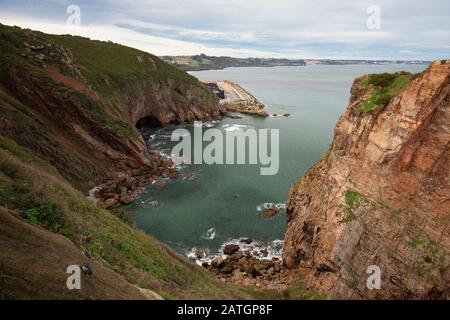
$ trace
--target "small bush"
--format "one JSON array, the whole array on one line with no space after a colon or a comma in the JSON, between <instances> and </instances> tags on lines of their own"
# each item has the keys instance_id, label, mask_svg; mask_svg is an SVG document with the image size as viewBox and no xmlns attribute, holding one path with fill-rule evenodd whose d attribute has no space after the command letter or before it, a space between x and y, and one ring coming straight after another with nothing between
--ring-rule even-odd
<instances>
[{"instance_id":1,"label":"small bush","mask_svg":"<svg viewBox=\"0 0 450 320\"><path fill-rule=\"evenodd\" d=\"M0 32L0 38L1 40L5 40L10 43L14 46L18 48L19 48L22 46L23 42L23 40L14 33L12 32Z\"/></svg>"},{"instance_id":2,"label":"small bush","mask_svg":"<svg viewBox=\"0 0 450 320\"><path fill-rule=\"evenodd\" d=\"M339 222L342 224L346 224L357 219L354 210L356 210L364 199L365 199L364 196L359 193L355 191L346 190L344 194L345 200L346 206L347 204L346 212L346 216Z\"/></svg>"},{"instance_id":3,"label":"small bush","mask_svg":"<svg viewBox=\"0 0 450 320\"><path fill-rule=\"evenodd\" d=\"M360 202L363 197L360 193L353 191L347 190L345 193L345 201L348 206L352 209L356 209L359 206Z\"/></svg>"},{"instance_id":4,"label":"small bush","mask_svg":"<svg viewBox=\"0 0 450 320\"><path fill-rule=\"evenodd\" d=\"M411 248L415 249L422 244L423 244L424 241L423 240L420 236L415 236L413 237L412 237L408 243L408 244Z\"/></svg>"},{"instance_id":5,"label":"small bush","mask_svg":"<svg viewBox=\"0 0 450 320\"><path fill-rule=\"evenodd\" d=\"M18 208L27 209L36 206L39 202L36 194L31 190L29 185L25 182L18 181L7 184L0 186L0 205L15 209Z\"/></svg>"},{"instance_id":6,"label":"small bush","mask_svg":"<svg viewBox=\"0 0 450 320\"><path fill-rule=\"evenodd\" d=\"M413 79L414 75L410 73L401 71L403 72L392 73L370 74L363 81L364 86L372 85L375 87L370 97L357 111L360 113L372 112L388 105L391 99L404 89Z\"/></svg>"},{"instance_id":7,"label":"small bush","mask_svg":"<svg viewBox=\"0 0 450 320\"><path fill-rule=\"evenodd\" d=\"M8 177L13 179L15 178L17 174L17 170L14 168L10 166L6 163L4 162L0 162L0 172L1 172Z\"/></svg>"},{"instance_id":8,"label":"small bush","mask_svg":"<svg viewBox=\"0 0 450 320\"><path fill-rule=\"evenodd\" d=\"M347 209L346 211L346 215L343 220L340 221L341 224L345 224L349 223L353 221L357 218L353 210L351 209Z\"/></svg>"},{"instance_id":9,"label":"small bush","mask_svg":"<svg viewBox=\"0 0 450 320\"><path fill-rule=\"evenodd\" d=\"M63 216L57 209L55 205L47 203L48 204L42 204L31 209L27 210L27 217L29 221L33 223L44 227L54 232L62 234L66 236L70 236L71 234L70 228L67 225Z\"/></svg>"}]
</instances>

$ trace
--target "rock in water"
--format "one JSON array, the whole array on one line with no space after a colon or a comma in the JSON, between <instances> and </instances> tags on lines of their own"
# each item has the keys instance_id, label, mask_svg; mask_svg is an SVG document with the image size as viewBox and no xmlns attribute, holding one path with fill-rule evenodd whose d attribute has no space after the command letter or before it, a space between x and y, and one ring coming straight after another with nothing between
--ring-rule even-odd
<instances>
[{"instance_id":1,"label":"rock in water","mask_svg":"<svg viewBox=\"0 0 450 320\"><path fill-rule=\"evenodd\" d=\"M147 202L147 204L153 207L159 207L160 203L158 202L160 201L154 200Z\"/></svg>"},{"instance_id":2,"label":"rock in water","mask_svg":"<svg viewBox=\"0 0 450 320\"><path fill-rule=\"evenodd\" d=\"M216 229L215 228L211 228L207 230L206 235L206 239L211 240L215 238L216 233Z\"/></svg>"},{"instance_id":3,"label":"rock in water","mask_svg":"<svg viewBox=\"0 0 450 320\"><path fill-rule=\"evenodd\" d=\"M249 238L244 238L246 239L241 239L240 242L246 244L250 244L254 241L253 240Z\"/></svg>"},{"instance_id":4,"label":"rock in water","mask_svg":"<svg viewBox=\"0 0 450 320\"><path fill-rule=\"evenodd\" d=\"M197 251L196 249L195 255L197 258L198 259L202 259L206 257L206 254L204 250L202 250L198 249Z\"/></svg>"},{"instance_id":5,"label":"rock in water","mask_svg":"<svg viewBox=\"0 0 450 320\"><path fill-rule=\"evenodd\" d=\"M265 208L262 209L260 214L261 214L262 217L267 218L271 218L278 214L280 211L280 209L274 206L273 207Z\"/></svg>"}]
</instances>

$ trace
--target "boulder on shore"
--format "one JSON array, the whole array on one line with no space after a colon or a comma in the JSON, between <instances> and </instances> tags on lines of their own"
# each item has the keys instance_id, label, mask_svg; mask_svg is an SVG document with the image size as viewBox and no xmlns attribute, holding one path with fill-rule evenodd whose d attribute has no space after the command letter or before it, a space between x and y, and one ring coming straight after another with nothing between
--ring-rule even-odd
<instances>
[{"instance_id":1,"label":"boulder on shore","mask_svg":"<svg viewBox=\"0 0 450 320\"><path fill-rule=\"evenodd\" d=\"M133 202L133 199L131 195L127 194L122 194L124 195L121 195L119 200L120 202L121 203L125 205L129 204Z\"/></svg>"},{"instance_id":2,"label":"boulder on shore","mask_svg":"<svg viewBox=\"0 0 450 320\"><path fill-rule=\"evenodd\" d=\"M198 249L197 251L196 249L195 255L197 258L198 259L202 259L206 257L206 254L204 250Z\"/></svg>"},{"instance_id":3,"label":"boulder on shore","mask_svg":"<svg viewBox=\"0 0 450 320\"><path fill-rule=\"evenodd\" d=\"M240 250L240 249L239 245L233 244L229 244L224 247L223 251L225 255L232 255Z\"/></svg>"},{"instance_id":4,"label":"boulder on shore","mask_svg":"<svg viewBox=\"0 0 450 320\"><path fill-rule=\"evenodd\" d=\"M117 207L119 205L119 201L115 198L108 198L101 204L102 208L107 209L111 209Z\"/></svg>"}]
</instances>

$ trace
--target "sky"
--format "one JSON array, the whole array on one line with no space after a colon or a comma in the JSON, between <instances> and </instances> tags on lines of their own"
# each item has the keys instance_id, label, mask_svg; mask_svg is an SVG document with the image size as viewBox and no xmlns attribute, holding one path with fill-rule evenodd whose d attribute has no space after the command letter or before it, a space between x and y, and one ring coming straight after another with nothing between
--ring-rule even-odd
<instances>
[{"instance_id":1,"label":"sky","mask_svg":"<svg viewBox=\"0 0 450 320\"><path fill-rule=\"evenodd\" d=\"M450 58L450 0L411 0L407 1L371 0L336 0L332 1L316 0L157 0L27 0L0 0L0 23L18 26L55 34L75 34L99 40L108 40L160 55L186 55L201 54L240 57L251 57L357 59L427 60Z\"/></svg>"}]
</instances>

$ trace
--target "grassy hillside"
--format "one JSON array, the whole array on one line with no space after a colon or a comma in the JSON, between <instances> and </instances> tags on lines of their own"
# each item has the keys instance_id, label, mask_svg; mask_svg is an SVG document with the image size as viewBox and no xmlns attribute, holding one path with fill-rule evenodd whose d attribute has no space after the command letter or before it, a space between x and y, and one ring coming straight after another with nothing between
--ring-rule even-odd
<instances>
[{"instance_id":1,"label":"grassy hillside","mask_svg":"<svg viewBox=\"0 0 450 320\"><path fill-rule=\"evenodd\" d=\"M48 257L42 257L42 247L73 249L58 242L67 237L80 252L90 252L93 265L100 265L110 273L120 275L131 284L153 291L168 299L189 298L203 299L242 298L247 296L236 289L224 285L207 272L156 240L133 227L126 215L119 210L106 211L89 201L83 193L98 179L108 179L119 173L131 176L130 172L156 170L152 157L144 153L145 143L134 125L142 116L151 115L162 121L186 121L217 116L218 110L214 96L194 78L150 54L109 42L94 41L79 37L50 35L34 31L0 25L0 209L3 219L20 229L0 239L12 244L24 241L23 230L34 230L30 234L41 235L35 239L38 250L32 250L24 244L17 247L15 256L0 252L0 273L8 274L19 265L20 257L26 257L30 263L41 265L36 275L25 267L13 275L14 281L0 277L1 297L14 297L41 298L46 291L49 297L57 296L54 284L47 284L49 277L55 280L67 277L64 268L53 269L55 264L42 264ZM102 298L110 285L95 291L95 297ZM47 236L37 229L29 229L26 225L34 225L49 233L60 237ZM21 223L4 218L8 213L19 219ZM42 239L51 243L39 244ZM33 239L27 239L30 246Z\"/></svg>"},{"instance_id":2,"label":"grassy hillside","mask_svg":"<svg viewBox=\"0 0 450 320\"><path fill-rule=\"evenodd\" d=\"M138 169L149 164L143 152L144 143L135 125L142 117L151 116L161 123L182 122L215 118L219 117L219 109L213 94L195 78L164 62L151 54L110 42L95 41L85 38L67 35L57 36L0 24L0 133L32 151L56 167L61 174L75 186L86 191L89 182L109 177L111 172Z\"/></svg>"},{"instance_id":3,"label":"grassy hillside","mask_svg":"<svg viewBox=\"0 0 450 320\"><path fill-rule=\"evenodd\" d=\"M366 88L372 85L373 90L369 100L364 103L357 111L362 113L369 112L378 110L388 105L391 99L399 93L413 80L416 75L406 72L399 72L395 73L368 74L363 81L363 84Z\"/></svg>"},{"instance_id":4,"label":"grassy hillside","mask_svg":"<svg viewBox=\"0 0 450 320\"><path fill-rule=\"evenodd\" d=\"M0 135L0 206L21 213L25 220L67 237L82 250L87 250L106 267L122 275L131 283L143 288L149 289L168 299L187 298L213 299L222 298L241 298L246 296L232 288L225 286L202 269L188 262L172 250L149 236L132 227L120 212L113 213L99 208L71 186L58 174L56 169L32 153L6 138ZM17 254L25 254L32 256L33 252L17 252ZM48 270L57 274L66 270ZM9 261L1 261L1 265L7 265ZM41 258L36 256L37 261Z\"/></svg>"}]
</instances>

